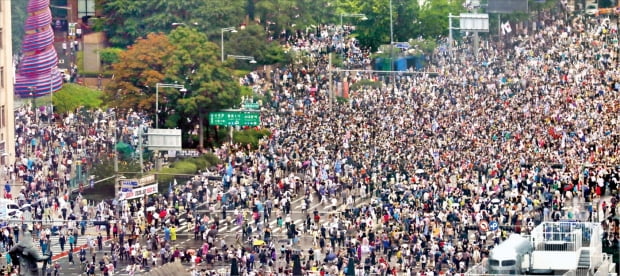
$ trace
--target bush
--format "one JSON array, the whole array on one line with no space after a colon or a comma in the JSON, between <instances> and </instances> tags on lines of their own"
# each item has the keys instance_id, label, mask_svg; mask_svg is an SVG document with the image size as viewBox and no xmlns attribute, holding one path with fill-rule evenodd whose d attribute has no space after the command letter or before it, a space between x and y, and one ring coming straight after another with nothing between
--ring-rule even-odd
<instances>
[{"instance_id":1,"label":"bush","mask_svg":"<svg viewBox=\"0 0 620 276\"><path fill-rule=\"evenodd\" d=\"M340 96L336 97L336 102L339 104L344 104L348 103L349 99L348 101L348 98L342 97L338 97Z\"/></svg>"},{"instance_id":2,"label":"bush","mask_svg":"<svg viewBox=\"0 0 620 276\"><path fill-rule=\"evenodd\" d=\"M215 166L222 163L222 162L215 154L211 153L207 153L201 156L205 161L207 161L209 167L211 166Z\"/></svg>"},{"instance_id":3,"label":"bush","mask_svg":"<svg viewBox=\"0 0 620 276\"><path fill-rule=\"evenodd\" d=\"M186 174L191 175L196 174L198 170L202 170L209 167L222 163L217 156L211 153L207 153L197 157L189 158L177 161L171 164L169 168L164 168L159 172L158 176L158 180L161 189L167 189L168 183L172 182L176 176L173 174Z\"/></svg>"},{"instance_id":4,"label":"bush","mask_svg":"<svg viewBox=\"0 0 620 276\"><path fill-rule=\"evenodd\" d=\"M193 157L195 158L191 158L184 160L192 163L197 166L197 170L201 170L208 167L208 163L204 158L198 157Z\"/></svg>"},{"instance_id":5,"label":"bush","mask_svg":"<svg viewBox=\"0 0 620 276\"><path fill-rule=\"evenodd\" d=\"M106 48L99 51L101 64L105 66L103 67L108 67L113 64L119 61L120 59L120 55L123 51L123 49L119 48Z\"/></svg>"},{"instance_id":6,"label":"bush","mask_svg":"<svg viewBox=\"0 0 620 276\"><path fill-rule=\"evenodd\" d=\"M234 142L241 144L245 146L250 145L252 149L257 149L259 140L264 137L272 135L268 129L262 129L258 130L254 128L239 131L235 131L233 135Z\"/></svg>"},{"instance_id":7,"label":"bush","mask_svg":"<svg viewBox=\"0 0 620 276\"><path fill-rule=\"evenodd\" d=\"M73 111L78 107L82 106L88 109L96 109L103 106L103 101L101 98L102 92L81 85L70 83L68 83L63 85L62 89L53 94L53 98L55 113L64 113L69 111Z\"/></svg>"},{"instance_id":8,"label":"bush","mask_svg":"<svg viewBox=\"0 0 620 276\"><path fill-rule=\"evenodd\" d=\"M360 80L351 85L350 90L353 91L358 90L363 87L367 87L377 88L375 89L381 88L382 84L383 83L375 81L369 80Z\"/></svg>"}]
</instances>

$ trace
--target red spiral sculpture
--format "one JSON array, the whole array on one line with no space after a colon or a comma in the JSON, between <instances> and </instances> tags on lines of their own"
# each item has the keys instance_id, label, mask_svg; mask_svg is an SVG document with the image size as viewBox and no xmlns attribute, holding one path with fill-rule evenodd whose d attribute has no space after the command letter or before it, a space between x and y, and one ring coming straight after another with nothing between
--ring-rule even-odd
<instances>
[{"instance_id":1,"label":"red spiral sculpture","mask_svg":"<svg viewBox=\"0 0 620 276\"><path fill-rule=\"evenodd\" d=\"M23 57L18 67L14 88L17 95L21 97L37 97L44 96L59 90L62 86L63 82L63 76L57 67L58 61L58 57L54 45L54 35L51 25L52 19L49 0L30 0L27 7L28 16L25 22L25 35L22 44Z\"/></svg>"}]
</instances>

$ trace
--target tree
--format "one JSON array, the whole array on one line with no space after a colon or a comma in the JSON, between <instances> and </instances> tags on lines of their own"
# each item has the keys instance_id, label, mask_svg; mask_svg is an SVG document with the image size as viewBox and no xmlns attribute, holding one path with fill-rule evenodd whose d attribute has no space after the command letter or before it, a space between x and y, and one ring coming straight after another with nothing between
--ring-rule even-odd
<instances>
[{"instance_id":1,"label":"tree","mask_svg":"<svg viewBox=\"0 0 620 276\"><path fill-rule=\"evenodd\" d=\"M234 35L229 36L229 40L225 44L225 48L227 51L236 55L254 56L258 65L272 64L282 62L286 59L285 54L283 49L280 44L274 41L267 41L265 31L260 25L254 24L250 24L242 31L240 31Z\"/></svg>"},{"instance_id":2,"label":"tree","mask_svg":"<svg viewBox=\"0 0 620 276\"><path fill-rule=\"evenodd\" d=\"M336 17L334 0L256 0L252 6L251 6L257 19L272 32L279 33L284 30L288 31L295 30L303 30L314 25L324 24L328 22L333 22Z\"/></svg>"},{"instance_id":3,"label":"tree","mask_svg":"<svg viewBox=\"0 0 620 276\"><path fill-rule=\"evenodd\" d=\"M367 20L357 22L356 25L358 27L355 33L361 44L370 47L374 51L382 44L388 44L390 41L390 29L389 6L390 5L386 4L387 0L372 0L364 1L360 0L359 2L360 12L366 15ZM396 38L395 41L399 41Z\"/></svg>"},{"instance_id":4,"label":"tree","mask_svg":"<svg viewBox=\"0 0 620 276\"><path fill-rule=\"evenodd\" d=\"M463 9L459 1L437 0L429 0L425 2L424 6L419 6L418 1L392 0L392 13L393 41L400 42L421 36L428 38L436 39L440 36L448 35L448 13L459 14ZM378 49L378 45L390 43L390 6L388 0L368 0L366 1L358 0L359 12L365 14L368 20L360 21L354 24L358 26L356 34L362 45L370 46L374 50Z\"/></svg>"},{"instance_id":5,"label":"tree","mask_svg":"<svg viewBox=\"0 0 620 276\"><path fill-rule=\"evenodd\" d=\"M439 0L429 0L421 9L419 23L420 21L420 29L423 30L422 35L426 38L436 39L442 36L448 36L448 24L449 22L448 17L449 13L457 15L464 11L464 8L459 1Z\"/></svg>"},{"instance_id":6,"label":"tree","mask_svg":"<svg viewBox=\"0 0 620 276\"><path fill-rule=\"evenodd\" d=\"M27 17L27 13L26 9L27 7L28 1L22 0L24 1L11 1L11 13L12 17L11 20L12 28L11 26L12 34L12 45L13 53L17 53L21 52L21 46L22 40L25 34L24 25L25 21Z\"/></svg>"},{"instance_id":7,"label":"tree","mask_svg":"<svg viewBox=\"0 0 620 276\"><path fill-rule=\"evenodd\" d=\"M120 54L120 62L112 64L112 70L114 74L114 81L110 82L106 88L104 98L110 105L125 109L133 108L154 110L155 100L155 84L162 81L165 77L164 70L168 66L167 59L175 49L165 34L149 34L145 39L138 39L136 43Z\"/></svg>"},{"instance_id":8,"label":"tree","mask_svg":"<svg viewBox=\"0 0 620 276\"><path fill-rule=\"evenodd\" d=\"M214 30L219 27L238 26L243 22L245 10L246 0L169 0L152 1L148 0L97 0L103 12L103 16L106 20L105 31L111 44L116 47L124 47L133 43L137 38L145 36L152 32L162 32L167 33L174 29L173 23L181 23L195 26L202 31Z\"/></svg>"},{"instance_id":9,"label":"tree","mask_svg":"<svg viewBox=\"0 0 620 276\"><path fill-rule=\"evenodd\" d=\"M189 118L189 120L198 123L199 147L204 147L204 127L209 112L218 109L231 107L239 99L240 87L233 77L233 71L220 63L219 48L216 44L207 41L207 37L202 33L190 28L183 27L177 29L170 33L170 42L175 46L175 50L167 60L169 65L166 69L166 75L168 80L184 84L188 91L185 96L176 91L169 92L169 101L176 101L174 106L178 108L181 115L169 118L177 121L168 121L167 126L186 124L181 118ZM192 124L188 124L191 130Z\"/></svg>"}]
</instances>

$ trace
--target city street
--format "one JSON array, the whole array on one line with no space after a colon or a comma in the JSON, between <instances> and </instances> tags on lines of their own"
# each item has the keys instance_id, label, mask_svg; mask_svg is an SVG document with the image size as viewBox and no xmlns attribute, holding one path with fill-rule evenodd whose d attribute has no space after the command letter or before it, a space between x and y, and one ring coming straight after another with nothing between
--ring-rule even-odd
<instances>
[{"instance_id":1,"label":"city street","mask_svg":"<svg viewBox=\"0 0 620 276\"><path fill-rule=\"evenodd\" d=\"M242 233L241 226L236 224L233 215L233 211L228 211L226 220L220 223L220 227L215 244L220 245L222 238L228 245L238 247L242 242ZM299 243L293 248L306 249L313 247L313 241L311 235L302 231L306 214L302 212L302 197L297 197L291 203L291 222L296 225L300 232ZM194 234L192 226L184 216L180 220L180 226L177 230L177 240L171 243L171 246L181 249L195 248L200 248L204 242L200 239L194 239ZM58 236L52 236L52 251L57 258L56 260L61 264L63 273L70 273L70 275L76 275L80 273L82 268L79 261L79 257L78 252L74 253L74 264L69 263L66 254L59 256L60 251L60 246L58 242ZM321 204L316 196L313 196L313 200L308 209L311 216L314 210L318 211L322 221L326 220L329 214L342 212L347 205L340 205L336 208L329 204ZM272 239L277 249L283 245L288 246L290 241L287 238L283 229L277 226L277 219L274 215L267 223L272 230ZM79 236L77 246L86 244L89 234L96 241L96 236L98 233L94 227L90 227L86 236ZM104 250L96 250L97 262L103 257L104 253L110 254L110 242L104 242ZM213 266L206 267L205 264L198 265L199 268L210 269L217 269L224 268L229 269L229 264L216 262ZM118 264L123 269L116 271L114 275L129 275L125 268L130 264L126 261L119 261ZM202 204L197 207L197 213L202 215L209 212L205 204ZM135 275L145 275L151 267L146 267L148 268L137 271ZM356 208L368 203L368 200L360 201L356 201ZM217 214L209 214L210 219L214 216L221 217L221 211L217 211ZM254 224L252 224L254 234L259 232ZM90 257L90 253L87 253L87 260L91 261ZM191 268L190 264L183 264L189 269ZM105 236L105 231L102 231L102 235ZM218 205L216 210L221 210ZM273 214L277 213L274 209Z\"/></svg>"}]
</instances>

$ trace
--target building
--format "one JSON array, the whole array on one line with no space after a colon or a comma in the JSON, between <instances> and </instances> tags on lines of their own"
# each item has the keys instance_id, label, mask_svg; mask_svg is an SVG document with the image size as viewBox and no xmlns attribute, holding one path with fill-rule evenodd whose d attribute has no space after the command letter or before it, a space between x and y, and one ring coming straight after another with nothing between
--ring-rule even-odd
<instances>
[{"instance_id":1,"label":"building","mask_svg":"<svg viewBox=\"0 0 620 276\"><path fill-rule=\"evenodd\" d=\"M13 86L14 76L14 70L12 49L11 24L11 0L0 1L0 165L5 165L13 163L15 159L15 145L14 141L15 137L14 112L14 90Z\"/></svg>"}]
</instances>

